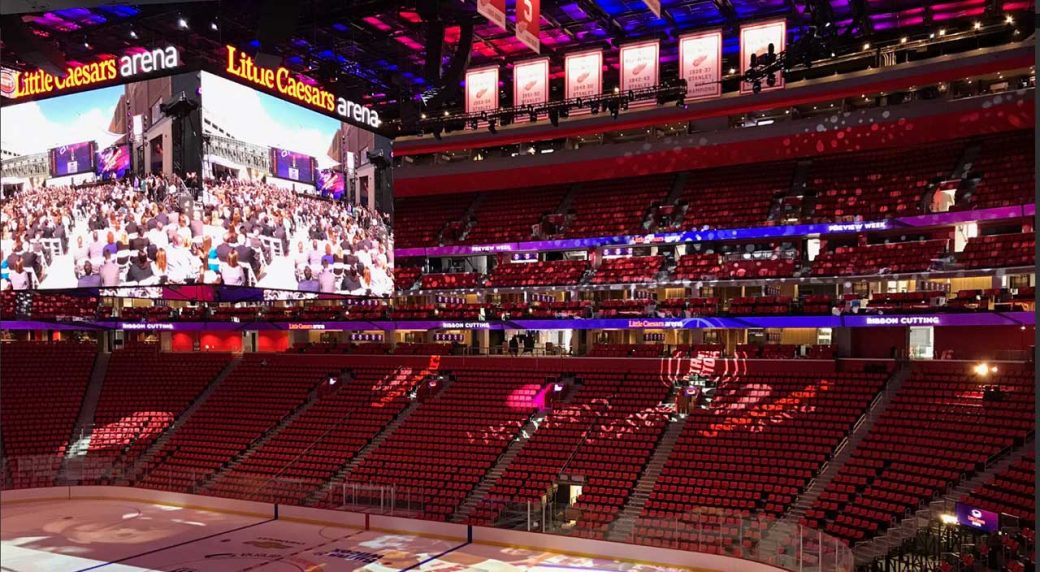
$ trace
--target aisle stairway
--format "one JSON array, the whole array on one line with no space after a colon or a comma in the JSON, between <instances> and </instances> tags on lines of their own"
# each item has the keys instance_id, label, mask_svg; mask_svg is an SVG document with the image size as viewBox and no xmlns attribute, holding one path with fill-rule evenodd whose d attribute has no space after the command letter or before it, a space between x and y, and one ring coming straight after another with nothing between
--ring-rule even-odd
<instances>
[{"instance_id":1,"label":"aisle stairway","mask_svg":"<svg viewBox=\"0 0 1040 572\"><path fill-rule=\"evenodd\" d=\"M966 496L1004 471L1027 454L1035 450L1035 433L1020 446L1005 452L987 465L986 469L975 474L969 479L962 480L943 497L932 502L887 529L885 533L865 542L857 544L853 549L856 565L861 566L883 557L916 535L918 531L938 519L941 514L950 512L952 503Z\"/></svg>"},{"instance_id":2,"label":"aisle stairway","mask_svg":"<svg viewBox=\"0 0 1040 572\"><path fill-rule=\"evenodd\" d=\"M791 524L797 524L835 477L894 397L900 390L911 372L910 364L904 364L895 371L871 403L868 409L855 424L851 432L836 448L832 456L809 485L791 506L782 521Z\"/></svg>"},{"instance_id":3,"label":"aisle stairway","mask_svg":"<svg viewBox=\"0 0 1040 572\"><path fill-rule=\"evenodd\" d=\"M138 458L128 460L133 463L124 475L106 475L113 480L115 485L130 485L144 477L144 474L139 474L149 463L158 451L162 450L167 442L175 433L179 427L183 426L207 399L235 369L242 362L242 356L235 356L199 395L178 417ZM118 462L113 466L119 466Z\"/></svg>"},{"instance_id":4,"label":"aisle stairway","mask_svg":"<svg viewBox=\"0 0 1040 572\"><path fill-rule=\"evenodd\" d=\"M489 471L461 505L450 520L454 522L463 523L468 519L474 509L478 507L527 442L535 433L546 416L544 412L535 412L529 419Z\"/></svg>"},{"instance_id":5,"label":"aisle stairway","mask_svg":"<svg viewBox=\"0 0 1040 572\"><path fill-rule=\"evenodd\" d=\"M339 469L333 475L326 483L306 497L302 504L308 506L318 503L324 503L330 492L336 484L340 484L348 480L352 471L364 460L369 453L375 450L422 404L417 400L411 403L397 415L395 419L384 427L379 433L352 458ZM448 372L440 372L445 374L445 382L440 387L439 392L451 386L454 379Z\"/></svg>"},{"instance_id":6,"label":"aisle stairway","mask_svg":"<svg viewBox=\"0 0 1040 572\"><path fill-rule=\"evenodd\" d=\"M668 427L662 434L655 448L654 453L644 470L640 479L608 534L607 540L619 542L630 542L636 520L642 512L651 493L686 423L688 417L682 416L670 422Z\"/></svg>"},{"instance_id":7,"label":"aisle stairway","mask_svg":"<svg viewBox=\"0 0 1040 572\"><path fill-rule=\"evenodd\" d=\"M73 429L69 444L58 477L58 482L64 482L79 475L70 474L70 460L74 465L86 455L89 448L95 414L111 357L109 352L97 352L88 385L82 401L76 424ZM71 468L72 474L77 472L75 466Z\"/></svg>"},{"instance_id":8,"label":"aisle stairway","mask_svg":"<svg viewBox=\"0 0 1040 572\"><path fill-rule=\"evenodd\" d=\"M234 457L230 459L218 470L212 473L205 478L197 482L192 492L198 494L204 494L211 485L230 472L273 437L303 414L323 396L318 387L310 392L305 401L287 414L276 424L271 427ZM339 387L344 386L340 382Z\"/></svg>"}]
</instances>

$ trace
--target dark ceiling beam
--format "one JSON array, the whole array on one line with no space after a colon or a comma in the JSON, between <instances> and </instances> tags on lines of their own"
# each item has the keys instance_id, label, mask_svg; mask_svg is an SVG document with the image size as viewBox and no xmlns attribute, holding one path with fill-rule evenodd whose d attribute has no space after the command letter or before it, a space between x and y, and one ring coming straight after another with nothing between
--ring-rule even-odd
<instances>
[{"instance_id":1,"label":"dark ceiling beam","mask_svg":"<svg viewBox=\"0 0 1040 572\"><path fill-rule=\"evenodd\" d=\"M712 0L716 8L726 21L728 26L736 28L738 17L736 10L730 0Z\"/></svg>"}]
</instances>

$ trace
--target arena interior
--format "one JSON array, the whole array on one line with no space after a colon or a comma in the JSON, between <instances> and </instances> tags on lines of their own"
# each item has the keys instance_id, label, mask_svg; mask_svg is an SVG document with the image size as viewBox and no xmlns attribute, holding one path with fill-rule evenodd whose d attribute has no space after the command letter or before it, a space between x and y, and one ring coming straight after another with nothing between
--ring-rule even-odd
<instances>
[{"instance_id":1,"label":"arena interior","mask_svg":"<svg viewBox=\"0 0 1040 572\"><path fill-rule=\"evenodd\" d=\"M398 571L1021 572L1036 570L1036 83L1036 8L1034 0L207 0L171 2L4 0L0 21L0 571Z\"/></svg>"}]
</instances>

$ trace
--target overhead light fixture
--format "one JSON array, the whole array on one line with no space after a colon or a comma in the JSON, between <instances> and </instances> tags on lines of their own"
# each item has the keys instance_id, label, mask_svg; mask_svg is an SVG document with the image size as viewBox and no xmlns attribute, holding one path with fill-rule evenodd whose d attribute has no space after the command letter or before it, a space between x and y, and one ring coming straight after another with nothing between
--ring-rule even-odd
<instances>
[{"instance_id":1,"label":"overhead light fixture","mask_svg":"<svg viewBox=\"0 0 1040 572\"><path fill-rule=\"evenodd\" d=\"M215 21L213 22L211 22L210 27L211 30L216 31L218 30L218 26Z\"/></svg>"},{"instance_id":2,"label":"overhead light fixture","mask_svg":"<svg viewBox=\"0 0 1040 572\"><path fill-rule=\"evenodd\" d=\"M445 117L449 116L449 112L450 111L444 110L443 114Z\"/></svg>"},{"instance_id":3,"label":"overhead light fixture","mask_svg":"<svg viewBox=\"0 0 1040 572\"><path fill-rule=\"evenodd\" d=\"M903 44L907 43L908 39L905 35L904 37L901 38L900 43Z\"/></svg>"},{"instance_id":4,"label":"overhead light fixture","mask_svg":"<svg viewBox=\"0 0 1040 572\"><path fill-rule=\"evenodd\" d=\"M188 23L186 19L182 17L178 17L178 27L182 29L187 29L188 27Z\"/></svg>"},{"instance_id":5,"label":"overhead light fixture","mask_svg":"<svg viewBox=\"0 0 1040 572\"><path fill-rule=\"evenodd\" d=\"M489 119L487 126L489 132L493 134L496 134L497 132L495 119L491 118L493 119Z\"/></svg>"},{"instance_id":6,"label":"overhead light fixture","mask_svg":"<svg viewBox=\"0 0 1040 572\"><path fill-rule=\"evenodd\" d=\"M139 38L138 37L137 33L132 29L131 29L128 34L130 38L135 39Z\"/></svg>"},{"instance_id":7,"label":"overhead light fixture","mask_svg":"<svg viewBox=\"0 0 1040 572\"><path fill-rule=\"evenodd\" d=\"M1014 24L1014 18L1010 15L1011 14L1007 15L1005 19L1005 23L1010 25L1013 24Z\"/></svg>"},{"instance_id":8,"label":"overhead light fixture","mask_svg":"<svg viewBox=\"0 0 1040 572\"><path fill-rule=\"evenodd\" d=\"M420 119L426 119L427 117L426 113L421 113L420 117L422 118Z\"/></svg>"},{"instance_id":9,"label":"overhead light fixture","mask_svg":"<svg viewBox=\"0 0 1040 572\"><path fill-rule=\"evenodd\" d=\"M977 21L975 21L973 25L973 29L977 30L981 29L982 25L981 22Z\"/></svg>"},{"instance_id":10,"label":"overhead light fixture","mask_svg":"<svg viewBox=\"0 0 1040 572\"><path fill-rule=\"evenodd\" d=\"M871 44L868 42L869 43L864 43L863 48L864 51L868 50L871 48Z\"/></svg>"}]
</instances>

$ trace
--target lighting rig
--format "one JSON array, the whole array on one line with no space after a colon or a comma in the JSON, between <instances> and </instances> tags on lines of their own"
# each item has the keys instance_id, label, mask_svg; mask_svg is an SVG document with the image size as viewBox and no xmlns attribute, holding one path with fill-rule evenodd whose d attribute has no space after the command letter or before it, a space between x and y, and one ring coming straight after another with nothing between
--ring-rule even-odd
<instances>
[{"instance_id":1,"label":"lighting rig","mask_svg":"<svg viewBox=\"0 0 1040 572\"><path fill-rule=\"evenodd\" d=\"M446 114L439 116L422 116L417 125L420 134L430 133L437 139L441 138L442 133L470 128L475 129L483 123L491 133L496 133L499 126L505 126L525 118L534 123L541 116L547 116L553 126L559 126L559 119L569 117L571 111L588 108L592 114L607 113L616 119L621 111L628 109L630 103L637 101L656 100L659 105L674 102L677 107L683 107L687 90L685 79L667 83L663 83L657 86L623 92L615 88L614 92L591 97L581 97L535 105L530 105L502 108L492 111L456 114Z\"/></svg>"},{"instance_id":2,"label":"lighting rig","mask_svg":"<svg viewBox=\"0 0 1040 572\"><path fill-rule=\"evenodd\" d=\"M834 23L835 17L829 1L807 0L805 12L810 18L810 25L806 27L804 34L784 51L776 52L773 44L769 44L767 54L751 54L748 68L741 79L752 86L752 91L757 94L761 91L763 81L770 87L775 86L779 74L785 74L793 67L800 64L807 69L812 67L814 61L835 56L835 47L839 34ZM848 37L852 35L853 23L842 35Z\"/></svg>"}]
</instances>

